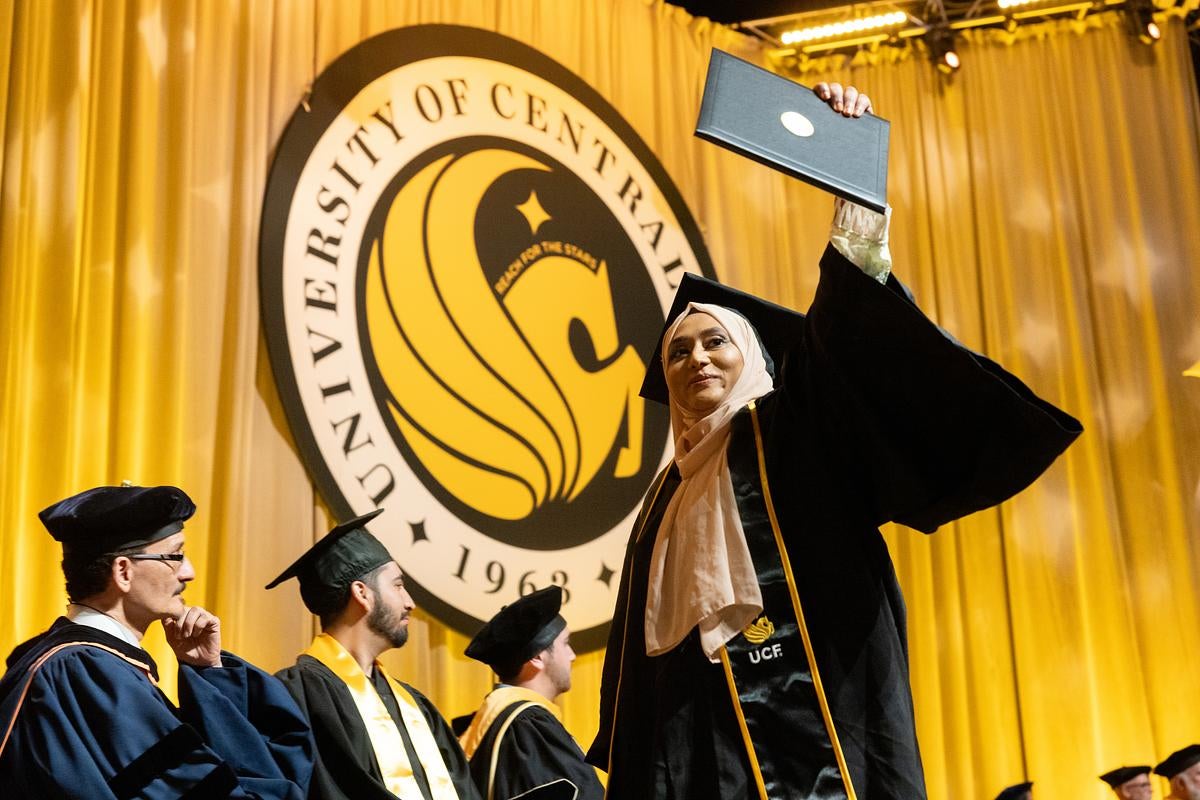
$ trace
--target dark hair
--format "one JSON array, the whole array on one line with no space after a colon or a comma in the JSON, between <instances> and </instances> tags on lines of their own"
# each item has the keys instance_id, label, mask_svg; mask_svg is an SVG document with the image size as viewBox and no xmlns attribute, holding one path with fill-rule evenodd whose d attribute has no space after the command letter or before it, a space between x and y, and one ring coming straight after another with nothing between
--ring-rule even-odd
<instances>
[{"instance_id":1,"label":"dark hair","mask_svg":"<svg viewBox=\"0 0 1200 800\"><path fill-rule=\"evenodd\" d=\"M310 608L319 618L322 630L326 629L337 621L349 605L352 585L354 581L350 581L344 586L337 589L324 592L319 596L310 597ZM379 592L379 578L382 571L388 564L384 564L353 580L361 581L375 592Z\"/></svg>"},{"instance_id":2,"label":"dark hair","mask_svg":"<svg viewBox=\"0 0 1200 800\"><path fill-rule=\"evenodd\" d=\"M520 673L526 662L521 662L514 665L495 665L494 668L500 682L506 684L513 684L519 677Z\"/></svg>"},{"instance_id":3,"label":"dark hair","mask_svg":"<svg viewBox=\"0 0 1200 800\"><path fill-rule=\"evenodd\" d=\"M145 547L137 547L101 554L85 553L64 553L61 565L65 579L66 591L70 602L77 603L105 591L111 578L112 565L117 557L139 553Z\"/></svg>"}]
</instances>

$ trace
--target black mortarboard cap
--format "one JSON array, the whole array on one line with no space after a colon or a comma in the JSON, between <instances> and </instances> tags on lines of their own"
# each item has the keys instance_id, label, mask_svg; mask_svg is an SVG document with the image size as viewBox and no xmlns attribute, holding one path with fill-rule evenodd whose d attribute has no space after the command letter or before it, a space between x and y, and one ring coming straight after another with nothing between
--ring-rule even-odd
<instances>
[{"instance_id":1,"label":"black mortarboard cap","mask_svg":"<svg viewBox=\"0 0 1200 800\"><path fill-rule=\"evenodd\" d=\"M566 626L566 622L559 614L562 601L562 589L557 586L550 586L531 593L504 607L476 634L465 650L465 655L489 665L499 674L507 674L548 647Z\"/></svg>"},{"instance_id":2,"label":"black mortarboard cap","mask_svg":"<svg viewBox=\"0 0 1200 800\"><path fill-rule=\"evenodd\" d=\"M1027 782L1008 787L1004 789L997 795L996 800L1021 800L1026 792L1030 792L1033 782Z\"/></svg>"},{"instance_id":3,"label":"black mortarboard cap","mask_svg":"<svg viewBox=\"0 0 1200 800\"><path fill-rule=\"evenodd\" d=\"M513 796L510 800L575 800L578 796L578 789L575 784L565 778L561 778L528 790L521 794Z\"/></svg>"},{"instance_id":4,"label":"black mortarboard cap","mask_svg":"<svg viewBox=\"0 0 1200 800\"><path fill-rule=\"evenodd\" d=\"M1169 779L1173 778L1192 766L1200 762L1200 744L1191 744L1173 753L1154 768L1154 773Z\"/></svg>"},{"instance_id":5,"label":"black mortarboard cap","mask_svg":"<svg viewBox=\"0 0 1200 800\"><path fill-rule=\"evenodd\" d=\"M144 546L180 531L184 522L195 513L195 505L185 492L174 486L147 487L124 485L92 488L55 503L40 512L38 516L53 538L63 544L64 554L101 554Z\"/></svg>"},{"instance_id":6,"label":"black mortarboard cap","mask_svg":"<svg viewBox=\"0 0 1200 800\"><path fill-rule=\"evenodd\" d=\"M1125 766L1106 772L1098 777L1114 789L1127 782L1141 775L1150 773L1152 768L1149 766Z\"/></svg>"},{"instance_id":7,"label":"black mortarboard cap","mask_svg":"<svg viewBox=\"0 0 1200 800\"><path fill-rule=\"evenodd\" d=\"M802 336L804 315L798 312L694 274L686 273L682 279L650 360L640 393L643 398L665 404L668 402L668 392L661 357L663 338L667 329L691 302L719 305L733 310L745 317L757 332L767 365L768 373L777 378L775 365L780 364L789 347Z\"/></svg>"},{"instance_id":8,"label":"black mortarboard cap","mask_svg":"<svg viewBox=\"0 0 1200 800\"><path fill-rule=\"evenodd\" d=\"M382 508L350 520L336 526L264 588L270 589L293 577L299 580L302 599L309 610L319 614L324 611L330 598L338 596L350 583L377 568L394 560L384 545L365 529L365 524L384 512Z\"/></svg>"}]
</instances>

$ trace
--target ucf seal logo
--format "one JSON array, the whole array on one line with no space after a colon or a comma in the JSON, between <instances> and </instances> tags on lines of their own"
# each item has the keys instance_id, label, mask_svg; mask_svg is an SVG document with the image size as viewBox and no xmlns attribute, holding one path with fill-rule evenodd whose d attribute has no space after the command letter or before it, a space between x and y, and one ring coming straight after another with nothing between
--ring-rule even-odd
<instances>
[{"instance_id":1,"label":"ucf seal logo","mask_svg":"<svg viewBox=\"0 0 1200 800\"><path fill-rule=\"evenodd\" d=\"M564 613L583 649L603 646L627 538L647 486L669 457L669 421L664 409L637 396L674 290L685 271L713 275L695 224L662 167L632 129L598 94L562 66L519 42L486 31L452 26L419 26L382 33L345 53L318 78L305 105L296 111L277 148L264 203L260 258L263 322L277 385L300 453L332 511L342 519L383 506L388 511L371 527L398 559L421 606L468 635L506 603L553 582L565 589Z\"/></svg>"}]
</instances>

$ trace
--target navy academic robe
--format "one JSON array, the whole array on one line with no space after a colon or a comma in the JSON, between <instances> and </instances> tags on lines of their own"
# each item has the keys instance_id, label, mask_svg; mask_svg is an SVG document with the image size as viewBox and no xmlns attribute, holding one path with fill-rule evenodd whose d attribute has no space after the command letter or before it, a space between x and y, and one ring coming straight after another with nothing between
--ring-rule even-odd
<instances>
[{"instance_id":1,"label":"navy academic robe","mask_svg":"<svg viewBox=\"0 0 1200 800\"><path fill-rule=\"evenodd\" d=\"M746 538L773 535L761 478L765 471L823 685L823 693L849 776L830 766L833 747L821 715L802 715L759 692L768 711L750 735L757 760L785 778L766 788L771 800L842 800L851 782L858 800L922 800L926 795L909 682L904 602L879 525L892 520L928 533L949 521L1003 501L1034 481L1082 430L1077 421L1041 399L995 363L962 347L923 315L894 277L885 286L863 274L830 246L822 259L820 283L808 315L798 320L774 391L756 401L758 436L748 408L733 417L727 458ZM587 760L609 772L607 797L617 800L739 800L759 797L722 666L708 662L694 632L672 651L655 657L646 655L644 621L650 560L661 519L680 479L672 464L656 494L648 497L627 550L603 671L599 731Z\"/></svg>"},{"instance_id":2,"label":"navy academic robe","mask_svg":"<svg viewBox=\"0 0 1200 800\"><path fill-rule=\"evenodd\" d=\"M270 675L225 652L222 668L179 667L179 705L177 709L153 683L158 669L148 653L106 633L59 618L48 632L18 647L9 658L9 668L0 683L0 737L7 733L0 756L0 791L5 797L102 799L107 798L304 798L312 769L313 745L307 721L284 687Z\"/></svg>"}]
</instances>

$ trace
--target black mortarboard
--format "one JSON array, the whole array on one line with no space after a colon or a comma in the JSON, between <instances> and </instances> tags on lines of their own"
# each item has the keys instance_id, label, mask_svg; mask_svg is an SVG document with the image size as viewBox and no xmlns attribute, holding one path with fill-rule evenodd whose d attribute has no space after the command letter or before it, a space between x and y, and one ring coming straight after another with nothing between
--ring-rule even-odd
<instances>
[{"instance_id":1,"label":"black mortarboard","mask_svg":"<svg viewBox=\"0 0 1200 800\"><path fill-rule=\"evenodd\" d=\"M350 583L377 568L394 560L382 543L366 530L365 524L384 512L382 508L338 525L322 538L264 588L270 589L293 577L299 580L302 599L311 612L320 614L327 608L329 600L338 596Z\"/></svg>"},{"instance_id":2,"label":"black mortarboard","mask_svg":"<svg viewBox=\"0 0 1200 800\"><path fill-rule=\"evenodd\" d=\"M123 485L92 488L55 503L40 512L38 516L53 538L63 544L64 554L101 554L144 546L180 531L184 522L195 513L195 505L185 492L174 486L146 487Z\"/></svg>"},{"instance_id":3,"label":"black mortarboard","mask_svg":"<svg viewBox=\"0 0 1200 800\"><path fill-rule=\"evenodd\" d=\"M474 637L465 650L465 655L489 665L499 674L504 675L516 670L523 663L547 648L567 625L559 613L562 601L562 589L557 586L550 586L525 596L502 608Z\"/></svg>"},{"instance_id":4,"label":"black mortarboard","mask_svg":"<svg viewBox=\"0 0 1200 800\"><path fill-rule=\"evenodd\" d=\"M578 789L575 784L565 778L561 778L529 790L521 794L513 796L510 800L575 800L578 796Z\"/></svg>"},{"instance_id":5,"label":"black mortarboard","mask_svg":"<svg viewBox=\"0 0 1200 800\"><path fill-rule=\"evenodd\" d=\"M1114 789L1127 782L1141 775L1150 773L1152 768L1149 766L1125 766L1110 771L1098 777Z\"/></svg>"},{"instance_id":6,"label":"black mortarboard","mask_svg":"<svg viewBox=\"0 0 1200 800\"><path fill-rule=\"evenodd\" d=\"M686 273L682 279L650 360L640 393L643 398L665 404L668 402L668 391L661 361L662 339L672 322L681 314L690 302L718 305L735 311L747 319L758 334L769 374L776 378L775 365L780 363L787 350L801 335L804 315L798 312L694 274Z\"/></svg>"},{"instance_id":7,"label":"black mortarboard","mask_svg":"<svg viewBox=\"0 0 1200 800\"><path fill-rule=\"evenodd\" d=\"M1200 762L1200 744L1191 744L1173 753L1154 768L1154 773L1170 780L1192 766Z\"/></svg>"},{"instance_id":8,"label":"black mortarboard","mask_svg":"<svg viewBox=\"0 0 1200 800\"><path fill-rule=\"evenodd\" d=\"M996 800L1021 800L1026 792L1030 792L1033 782L1026 782L1020 784L1008 787L1004 789L997 795Z\"/></svg>"}]
</instances>

